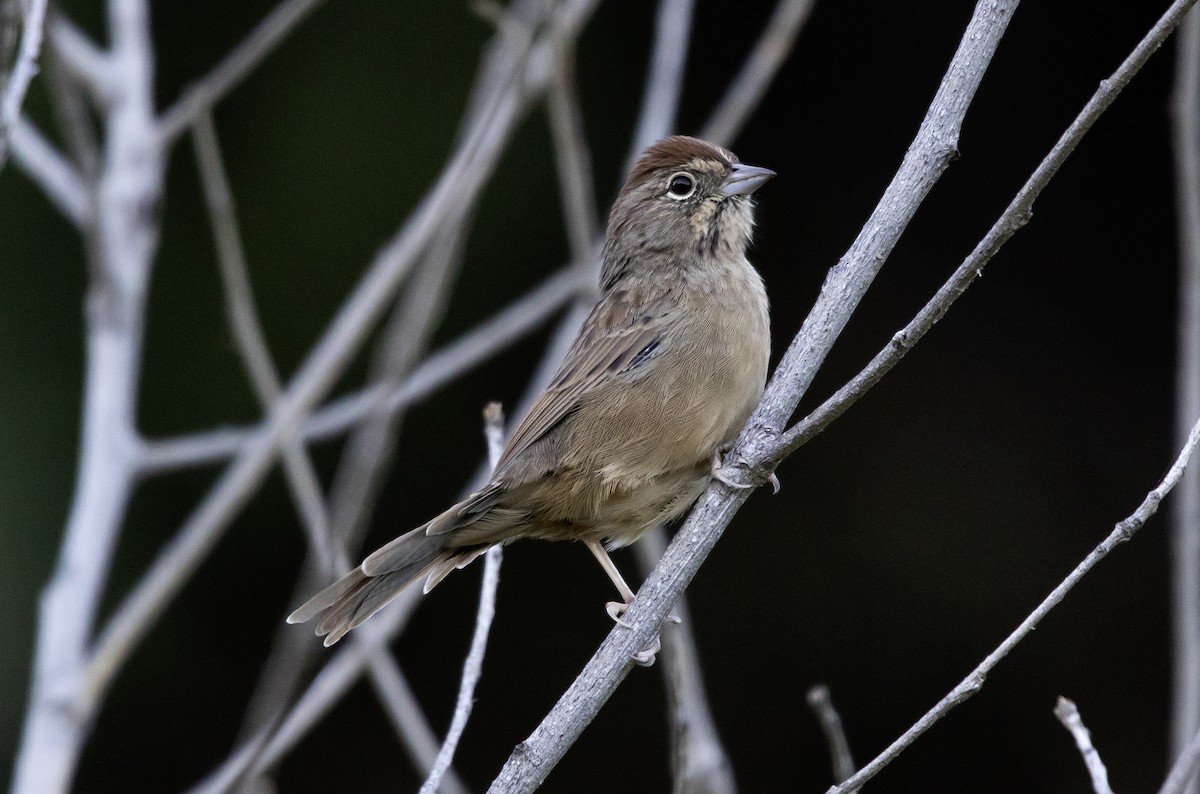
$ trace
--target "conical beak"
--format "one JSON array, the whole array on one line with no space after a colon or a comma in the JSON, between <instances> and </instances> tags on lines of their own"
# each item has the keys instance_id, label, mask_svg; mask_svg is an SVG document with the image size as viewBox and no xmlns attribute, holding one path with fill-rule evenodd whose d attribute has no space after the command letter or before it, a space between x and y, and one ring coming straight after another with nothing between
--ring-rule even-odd
<instances>
[{"instance_id":1,"label":"conical beak","mask_svg":"<svg viewBox=\"0 0 1200 794\"><path fill-rule=\"evenodd\" d=\"M750 195L777 174L770 169L738 163L733 166L731 172L724 180L722 184L722 191L726 197Z\"/></svg>"}]
</instances>

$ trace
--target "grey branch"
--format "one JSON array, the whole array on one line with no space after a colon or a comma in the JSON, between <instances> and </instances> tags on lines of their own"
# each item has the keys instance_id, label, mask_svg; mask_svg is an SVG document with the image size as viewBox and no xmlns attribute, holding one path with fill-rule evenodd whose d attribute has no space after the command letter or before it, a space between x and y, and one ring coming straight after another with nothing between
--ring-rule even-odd
<instances>
[{"instance_id":1,"label":"grey branch","mask_svg":"<svg viewBox=\"0 0 1200 794\"><path fill-rule=\"evenodd\" d=\"M462 734L473 708L475 688L481 675L488 636L495 611L495 603L502 557L501 545L496 545L486 552L475 627L464 666L454 712L449 729L430 773L420 790L420 794L437 794L443 777L450 765ZM489 403L484 412L489 464L494 469L503 450L504 416L499 403Z\"/></svg>"},{"instance_id":2,"label":"grey branch","mask_svg":"<svg viewBox=\"0 0 1200 794\"><path fill-rule=\"evenodd\" d=\"M147 288L160 230L147 208L157 206L163 193L164 159L154 123L153 64L147 4L142 0L113 0L107 5L114 90L120 98L107 106L104 161L93 189L97 197L94 222L86 247L92 260L87 309L87 351L81 451L74 497L56 569L41 599L31 695L12 790L21 794L67 791L99 702L98 694L80 685L87 669L96 615L136 474L137 435L135 421Z\"/></svg>"},{"instance_id":3,"label":"grey branch","mask_svg":"<svg viewBox=\"0 0 1200 794\"><path fill-rule=\"evenodd\" d=\"M817 367L920 202L947 165L954 148L962 118L1016 4L1012 2L980 2L933 103L902 166L858 241L827 281L817 305L774 379L729 460L752 460L763 451L762 439L755 439L764 427L779 427L793 411ZM491 792L527 792L540 785L632 667L631 656L649 643L749 492L714 484L707 490L626 613L628 626L617 626L533 734L517 746L491 787Z\"/></svg>"},{"instance_id":4,"label":"grey branch","mask_svg":"<svg viewBox=\"0 0 1200 794\"><path fill-rule=\"evenodd\" d=\"M947 695L883 752L842 785L831 788L827 794L848 794L857 790L942 717L981 689L988 673L1021 641L1035 628L1038 624L1094 566L1118 545L1130 539L1157 510L1163 498L1178 483L1200 437L1200 421L1196 422L1177 458L1162 481L1150 492L1134 512L1116 524L1111 532L1038 606L1017 628Z\"/></svg>"},{"instance_id":5,"label":"grey branch","mask_svg":"<svg viewBox=\"0 0 1200 794\"><path fill-rule=\"evenodd\" d=\"M27 118L20 117L12 130L10 142L15 162L42 190L59 211L79 229L87 228L92 222L94 209L90 190L76 169L45 137Z\"/></svg>"},{"instance_id":6,"label":"grey branch","mask_svg":"<svg viewBox=\"0 0 1200 794\"><path fill-rule=\"evenodd\" d=\"M0 169L6 163L8 155L8 140L21 114L21 109L31 81L38 72L38 63L45 26L47 0L29 0L24 6L21 40L12 68L5 75L4 63L0 61L0 79L0 92ZM21 0L12 0L6 7L22 6Z\"/></svg>"},{"instance_id":7,"label":"grey branch","mask_svg":"<svg viewBox=\"0 0 1200 794\"><path fill-rule=\"evenodd\" d=\"M1177 319L1175 434L1178 441L1186 435L1189 418L1200 413L1200 16L1192 12L1181 26L1172 109L1179 248L1179 311ZM1171 512L1172 622L1173 663L1171 709L1171 754L1180 755L1200 729L1200 467L1191 467L1185 474ZM1195 779L1185 787L1188 794L1197 794L1200 788Z\"/></svg>"},{"instance_id":8,"label":"grey branch","mask_svg":"<svg viewBox=\"0 0 1200 794\"><path fill-rule=\"evenodd\" d=\"M856 769L841 718L834 705L828 686L821 684L811 688L807 694L806 699L824 734L829 748L834 782L839 784L851 777Z\"/></svg>"},{"instance_id":9,"label":"grey branch","mask_svg":"<svg viewBox=\"0 0 1200 794\"><path fill-rule=\"evenodd\" d=\"M1179 754L1158 794L1185 794L1189 785L1195 781L1197 771L1200 767L1200 733L1196 734L1183 748Z\"/></svg>"},{"instance_id":10,"label":"grey branch","mask_svg":"<svg viewBox=\"0 0 1200 794\"><path fill-rule=\"evenodd\" d=\"M681 597L673 611L680 623L666 626L662 634L661 667L667 699L667 716L671 747L670 764L675 794L734 794L737 790L732 764L719 736L706 695L698 650L685 597ZM667 533L661 526L645 534L634 547L640 567L645 575L653 570L667 548Z\"/></svg>"},{"instance_id":11,"label":"grey branch","mask_svg":"<svg viewBox=\"0 0 1200 794\"><path fill-rule=\"evenodd\" d=\"M1091 779L1092 787L1095 794L1113 794L1108 779L1107 770L1098 752L1093 745L1090 733L1083 722L1075 703L1069 699L1060 696L1054 709L1055 716L1071 734L1082 757Z\"/></svg>"}]
</instances>

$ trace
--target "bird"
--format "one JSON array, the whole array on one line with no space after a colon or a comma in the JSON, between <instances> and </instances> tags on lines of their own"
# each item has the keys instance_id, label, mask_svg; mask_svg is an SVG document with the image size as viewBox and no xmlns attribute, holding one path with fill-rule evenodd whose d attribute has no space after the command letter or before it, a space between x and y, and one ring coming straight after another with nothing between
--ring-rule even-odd
<instances>
[{"instance_id":1,"label":"bird","mask_svg":"<svg viewBox=\"0 0 1200 794\"><path fill-rule=\"evenodd\" d=\"M492 547L521 538L580 541L593 553L623 599L606 603L608 614L617 622L635 596L607 553L636 541L647 529L682 517L714 477L734 487L745 487L721 468L724 455L763 394L770 350L768 300L762 277L746 257L754 226L753 193L776 174L771 169L743 164L728 149L694 137L674 135L650 145L634 163L610 210L602 252L599 296L568 351L559 370L511 434L487 484L452 507L371 553L360 565L304 603L286 619L290 624L316 620L315 631L329 647L373 615L411 583L423 578L425 593Z\"/></svg>"}]
</instances>

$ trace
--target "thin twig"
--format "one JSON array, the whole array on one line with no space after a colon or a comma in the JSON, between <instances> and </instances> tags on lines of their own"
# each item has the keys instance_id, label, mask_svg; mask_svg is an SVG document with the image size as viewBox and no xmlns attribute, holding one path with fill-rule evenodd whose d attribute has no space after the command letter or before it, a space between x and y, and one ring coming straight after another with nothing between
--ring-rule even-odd
<instances>
[{"instance_id":1,"label":"thin twig","mask_svg":"<svg viewBox=\"0 0 1200 794\"><path fill-rule=\"evenodd\" d=\"M841 783L853 775L856 770L841 718L834 705L828 687L822 684L813 687L808 691L806 699L824 734L829 748L834 782Z\"/></svg>"},{"instance_id":2,"label":"thin twig","mask_svg":"<svg viewBox=\"0 0 1200 794\"><path fill-rule=\"evenodd\" d=\"M780 0L758 41L702 130L701 137L718 142L731 142L760 102L770 83L792 51L795 40L811 12L816 0Z\"/></svg>"},{"instance_id":3,"label":"thin twig","mask_svg":"<svg viewBox=\"0 0 1200 794\"><path fill-rule=\"evenodd\" d=\"M1197 733L1179 754L1158 794L1185 794L1189 785L1195 780L1197 771L1200 767L1200 733Z\"/></svg>"},{"instance_id":4,"label":"thin twig","mask_svg":"<svg viewBox=\"0 0 1200 794\"><path fill-rule=\"evenodd\" d=\"M887 373L948 310L952 304L982 272L985 266L1011 236L1029 220L1034 202L1089 130L1176 26L1196 0L1177 0L1108 79L1101 81L1100 86L1051 149L997 220L971 253L909 324L899 331L865 368L811 413L770 444L769 465L774 464L816 435L844 412Z\"/></svg>"},{"instance_id":5,"label":"thin twig","mask_svg":"<svg viewBox=\"0 0 1200 794\"><path fill-rule=\"evenodd\" d=\"M981 689L988 673L1021 641L1031 632L1040 622L1093 567L1118 545L1130 539L1157 510L1162 499L1179 481L1200 436L1200 421L1196 422L1177 458L1162 481L1149 493L1135 511L1117 524L1111 532L1025 619L1016 629L949 693L883 752L842 784L829 789L827 794L848 794L857 790L942 717Z\"/></svg>"},{"instance_id":6,"label":"thin twig","mask_svg":"<svg viewBox=\"0 0 1200 794\"><path fill-rule=\"evenodd\" d=\"M38 63L44 31L47 0L28 0L24 5L24 18L20 46L14 63L5 83L0 86L0 170L8 159L8 140L20 117L22 105L32 79L38 72ZM22 5L18 0L17 5Z\"/></svg>"},{"instance_id":7,"label":"thin twig","mask_svg":"<svg viewBox=\"0 0 1200 794\"><path fill-rule=\"evenodd\" d=\"M495 611L495 602L502 559L501 545L495 545L486 552L475 628L464 665L454 712L447 734L432 770L420 790L420 794L436 794L446 770L450 764L473 708L475 687L481 675L487 641ZM484 413L489 463L494 470L503 449L504 427L504 415L499 403L492 402L486 408Z\"/></svg>"},{"instance_id":8,"label":"thin twig","mask_svg":"<svg viewBox=\"0 0 1200 794\"><path fill-rule=\"evenodd\" d=\"M1108 779L1107 770L1098 752L1093 745L1090 733L1083 721L1075 703L1069 699L1060 696L1054 709L1054 715L1071 734L1082 757L1090 776L1095 794L1113 794Z\"/></svg>"},{"instance_id":9,"label":"thin twig","mask_svg":"<svg viewBox=\"0 0 1200 794\"><path fill-rule=\"evenodd\" d=\"M284 0L274 9L227 55L200 80L188 88L161 116L159 126L165 144L171 143L187 130L199 113L208 111L231 91L279 45L324 0Z\"/></svg>"},{"instance_id":10,"label":"thin twig","mask_svg":"<svg viewBox=\"0 0 1200 794\"><path fill-rule=\"evenodd\" d=\"M1012 13L1013 2L980 2L939 91L897 175L885 193L869 225L848 255L827 281L817 305L785 359L732 457L750 460L761 453L763 428L780 426L795 407L815 371L905 225L949 161L964 113ZM622 619L627 625L617 625L534 733L517 747L492 785L491 791L508 793L532 791L545 779L632 667L631 657L650 641L748 494L748 489L730 489L718 483L709 487Z\"/></svg>"},{"instance_id":11,"label":"thin twig","mask_svg":"<svg viewBox=\"0 0 1200 794\"><path fill-rule=\"evenodd\" d=\"M1200 412L1200 14L1191 13L1181 26L1176 59L1176 76L1172 103L1177 223L1179 242L1179 305L1176 334L1175 435L1178 441L1186 435L1188 418ZM1185 474L1171 512L1172 636L1171 756L1178 756L1200 730L1200 467L1191 467ZM1188 794L1200 793L1200 783L1194 780L1186 786Z\"/></svg>"}]
</instances>

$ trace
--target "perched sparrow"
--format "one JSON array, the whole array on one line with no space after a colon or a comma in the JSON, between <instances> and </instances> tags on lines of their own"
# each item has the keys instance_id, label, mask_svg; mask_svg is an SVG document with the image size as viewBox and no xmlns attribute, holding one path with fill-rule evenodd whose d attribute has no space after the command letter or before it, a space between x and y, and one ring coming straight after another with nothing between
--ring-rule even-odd
<instances>
[{"instance_id":1,"label":"perched sparrow","mask_svg":"<svg viewBox=\"0 0 1200 794\"><path fill-rule=\"evenodd\" d=\"M720 456L745 422L763 392L769 356L768 303L761 278L745 256L753 228L752 193L775 174L768 169L744 165L729 151L696 138L677 136L656 142L635 164L611 211L603 254L601 294L553 380L514 431L487 485L435 518L378 549L345 577L323 590L289 616L290 624L319 618L315 631L328 647L384 606L412 581L425 576L425 592L494 545L522 538L581 541L592 551L621 594L623 602L610 602L608 611L616 620L634 596L605 551L633 543L649 528L682 516L714 476L721 478Z\"/></svg>"}]
</instances>

